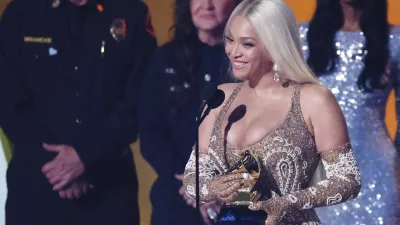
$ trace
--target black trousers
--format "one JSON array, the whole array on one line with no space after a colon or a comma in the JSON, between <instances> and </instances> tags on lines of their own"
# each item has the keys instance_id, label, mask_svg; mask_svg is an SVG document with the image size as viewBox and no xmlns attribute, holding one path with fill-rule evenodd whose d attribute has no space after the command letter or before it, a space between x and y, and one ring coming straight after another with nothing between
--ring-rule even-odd
<instances>
[{"instance_id":1,"label":"black trousers","mask_svg":"<svg viewBox=\"0 0 400 225\"><path fill-rule=\"evenodd\" d=\"M138 189L135 169L132 157L129 155L117 163L112 163L105 165L103 171L97 173L102 180L98 180L94 183L95 188L78 200L61 200L57 192L52 191L52 187L41 172L40 169L42 163L36 165L29 160L18 157L14 157L11 162L7 172L8 194L6 205L6 225L117 225L139 225L138 194Z\"/></svg>"},{"instance_id":2,"label":"black trousers","mask_svg":"<svg viewBox=\"0 0 400 225\"><path fill-rule=\"evenodd\" d=\"M151 221L151 225L193 225L204 224L202 218L196 209L193 209L190 205L189 207L179 194L179 188L181 187L182 183L176 179L172 174L171 177L159 177L153 185L151 192L151 199L153 208L152 213Z\"/></svg>"}]
</instances>

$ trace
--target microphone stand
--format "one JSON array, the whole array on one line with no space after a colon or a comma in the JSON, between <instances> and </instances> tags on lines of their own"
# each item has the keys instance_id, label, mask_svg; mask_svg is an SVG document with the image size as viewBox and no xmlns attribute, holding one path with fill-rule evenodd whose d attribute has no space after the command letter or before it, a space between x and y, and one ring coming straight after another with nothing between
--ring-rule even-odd
<instances>
[{"instance_id":1,"label":"microphone stand","mask_svg":"<svg viewBox=\"0 0 400 225\"><path fill-rule=\"evenodd\" d=\"M195 155L196 159L195 165L196 169L195 168L196 174L195 173L196 193L196 208L198 209L199 215L201 215L200 206L200 196L199 165L199 128L204 119L205 119L211 110L217 107L223 103L225 96L224 97L224 92L218 89L217 91L214 87L213 93L214 91L214 94L206 100L202 100L201 103L196 120L197 129L196 132ZM202 221L200 219L199 224L202 224ZM207 105L207 109L204 111L204 109Z\"/></svg>"},{"instance_id":2,"label":"microphone stand","mask_svg":"<svg viewBox=\"0 0 400 225\"><path fill-rule=\"evenodd\" d=\"M201 215L200 206L200 201L199 174L199 128L206 115L206 113L202 118L201 116L204 109L206 105L206 100L203 100L200 107L198 114L196 118L196 122L197 126L196 135L195 154L196 161L195 166L196 167L195 171L196 195L196 207L200 215ZM202 224L202 222L200 219L199 224Z\"/></svg>"}]
</instances>

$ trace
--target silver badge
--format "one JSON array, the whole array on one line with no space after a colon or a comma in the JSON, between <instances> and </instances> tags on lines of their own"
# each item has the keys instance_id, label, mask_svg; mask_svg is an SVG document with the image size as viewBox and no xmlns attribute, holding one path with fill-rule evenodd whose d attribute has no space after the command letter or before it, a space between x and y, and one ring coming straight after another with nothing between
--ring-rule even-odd
<instances>
[{"instance_id":1,"label":"silver badge","mask_svg":"<svg viewBox=\"0 0 400 225\"><path fill-rule=\"evenodd\" d=\"M118 42L124 40L126 37L126 23L125 19L121 19L117 18L118 19L114 19L111 25L110 32L113 38Z\"/></svg>"}]
</instances>

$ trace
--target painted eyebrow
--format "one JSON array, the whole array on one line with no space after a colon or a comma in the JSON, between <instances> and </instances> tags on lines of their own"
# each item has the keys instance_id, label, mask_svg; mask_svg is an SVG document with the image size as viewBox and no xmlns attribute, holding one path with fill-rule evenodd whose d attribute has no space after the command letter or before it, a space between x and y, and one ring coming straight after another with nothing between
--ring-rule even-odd
<instances>
[{"instance_id":1,"label":"painted eyebrow","mask_svg":"<svg viewBox=\"0 0 400 225\"><path fill-rule=\"evenodd\" d=\"M245 36L238 38L241 40L248 40L249 39L255 41L256 39L252 37ZM232 36L231 32L229 29L227 32L227 36Z\"/></svg>"},{"instance_id":2,"label":"painted eyebrow","mask_svg":"<svg viewBox=\"0 0 400 225\"><path fill-rule=\"evenodd\" d=\"M255 41L255 39L251 37L243 36L245 37L240 37L241 40L250 40L248 39Z\"/></svg>"}]
</instances>

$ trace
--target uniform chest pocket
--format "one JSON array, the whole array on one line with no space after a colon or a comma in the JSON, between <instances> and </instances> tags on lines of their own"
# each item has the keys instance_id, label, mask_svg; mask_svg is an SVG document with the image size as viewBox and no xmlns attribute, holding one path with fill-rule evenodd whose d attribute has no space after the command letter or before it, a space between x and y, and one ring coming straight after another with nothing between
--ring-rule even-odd
<instances>
[{"instance_id":1,"label":"uniform chest pocket","mask_svg":"<svg viewBox=\"0 0 400 225\"><path fill-rule=\"evenodd\" d=\"M37 70L43 69L43 66L47 67L51 66L54 62L56 62L59 57L59 54L58 49L50 45L46 44L27 44L23 47L22 52L22 56L24 63L25 68L33 72L38 72Z\"/></svg>"},{"instance_id":2,"label":"uniform chest pocket","mask_svg":"<svg viewBox=\"0 0 400 225\"><path fill-rule=\"evenodd\" d=\"M26 44L22 50L23 65L24 74L26 78L29 85L33 85L33 87L42 88L48 83L53 82L55 77L58 81L61 74L61 62L58 49L48 44Z\"/></svg>"}]
</instances>

